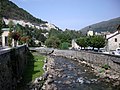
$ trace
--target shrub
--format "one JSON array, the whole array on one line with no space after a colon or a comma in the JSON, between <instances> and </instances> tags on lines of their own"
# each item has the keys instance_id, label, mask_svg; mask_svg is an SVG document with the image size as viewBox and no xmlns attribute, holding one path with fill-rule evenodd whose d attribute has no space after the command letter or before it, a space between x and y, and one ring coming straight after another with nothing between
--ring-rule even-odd
<instances>
[{"instance_id":1,"label":"shrub","mask_svg":"<svg viewBox=\"0 0 120 90\"><path fill-rule=\"evenodd\" d=\"M108 64L105 64L101 67L107 70L111 68Z\"/></svg>"}]
</instances>

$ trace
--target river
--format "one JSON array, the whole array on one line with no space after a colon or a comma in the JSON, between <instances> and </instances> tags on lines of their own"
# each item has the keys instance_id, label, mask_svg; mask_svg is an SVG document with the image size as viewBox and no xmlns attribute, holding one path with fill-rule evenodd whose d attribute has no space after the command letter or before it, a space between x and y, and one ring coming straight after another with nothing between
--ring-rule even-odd
<instances>
[{"instance_id":1,"label":"river","mask_svg":"<svg viewBox=\"0 0 120 90\"><path fill-rule=\"evenodd\" d=\"M53 71L48 73L52 75L51 77L53 81L48 85L54 85L56 88L56 90L119 90L120 88L114 87L112 87L112 84L110 82L108 83L104 81L104 79L97 76L95 74L92 69L92 68L89 67L84 64L79 63L76 61L71 60L63 57L58 57L52 56L50 57L54 59L54 65L52 65L52 69L50 70Z\"/></svg>"}]
</instances>

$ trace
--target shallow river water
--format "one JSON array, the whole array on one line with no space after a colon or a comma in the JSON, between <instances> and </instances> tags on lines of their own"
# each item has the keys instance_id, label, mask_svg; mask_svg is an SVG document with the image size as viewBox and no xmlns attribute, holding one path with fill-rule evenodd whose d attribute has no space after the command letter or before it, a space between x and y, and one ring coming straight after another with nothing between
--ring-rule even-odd
<instances>
[{"instance_id":1,"label":"shallow river water","mask_svg":"<svg viewBox=\"0 0 120 90\"><path fill-rule=\"evenodd\" d=\"M100 77L95 76L94 71L93 73L92 68L88 67L83 64L81 64L77 62L66 58L60 57L51 56L53 59L54 57L55 66L54 64L54 69L57 71L54 71L59 73L60 74L54 77L54 81L53 84L55 84L58 90L118 90L118 89L114 87L114 89L110 83L103 82L105 81L99 78Z\"/></svg>"}]
</instances>

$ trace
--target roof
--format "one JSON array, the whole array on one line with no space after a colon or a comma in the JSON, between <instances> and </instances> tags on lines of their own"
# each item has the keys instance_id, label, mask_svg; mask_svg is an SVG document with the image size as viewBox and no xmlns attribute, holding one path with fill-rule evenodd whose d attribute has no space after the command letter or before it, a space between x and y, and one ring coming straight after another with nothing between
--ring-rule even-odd
<instances>
[{"instance_id":1,"label":"roof","mask_svg":"<svg viewBox=\"0 0 120 90\"><path fill-rule=\"evenodd\" d=\"M112 34L111 33L107 39L109 39L119 34L120 34L120 30L119 32L120 28L120 24L119 26L118 24L117 31Z\"/></svg>"},{"instance_id":2,"label":"roof","mask_svg":"<svg viewBox=\"0 0 120 90\"><path fill-rule=\"evenodd\" d=\"M119 34L120 34L119 32L115 34L108 38L106 39L109 39Z\"/></svg>"},{"instance_id":3,"label":"roof","mask_svg":"<svg viewBox=\"0 0 120 90\"><path fill-rule=\"evenodd\" d=\"M117 30L120 30L120 25L118 25Z\"/></svg>"},{"instance_id":4,"label":"roof","mask_svg":"<svg viewBox=\"0 0 120 90\"><path fill-rule=\"evenodd\" d=\"M2 28L2 31L9 31L11 29L9 28Z\"/></svg>"}]
</instances>

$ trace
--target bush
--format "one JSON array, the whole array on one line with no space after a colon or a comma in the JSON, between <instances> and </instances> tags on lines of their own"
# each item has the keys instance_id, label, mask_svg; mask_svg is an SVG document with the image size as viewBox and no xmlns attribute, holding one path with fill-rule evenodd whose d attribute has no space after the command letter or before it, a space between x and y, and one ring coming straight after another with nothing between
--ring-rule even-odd
<instances>
[{"instance_id":1,"label":"bush","mask_svg":"<svg viewBox=\"0 0 120 90\"><path fill-rule=\"evenodd\" d=\"M60 48L63 49L69 49L69 45L71 45L67 42L64 42L62 43Z\"/></svg>"}]
</instances>

